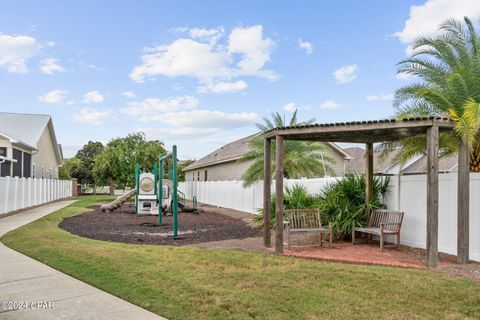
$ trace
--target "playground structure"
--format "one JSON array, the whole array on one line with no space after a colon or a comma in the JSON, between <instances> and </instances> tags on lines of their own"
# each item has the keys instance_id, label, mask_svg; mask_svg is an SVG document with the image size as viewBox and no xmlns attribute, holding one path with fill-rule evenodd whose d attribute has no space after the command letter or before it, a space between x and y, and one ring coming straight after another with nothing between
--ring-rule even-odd
<instances>
[{"instance_id":1,"label":"playground structure","mask_svg":"<svg viewBox=\"0 0 480 320\"><path fill-rule=\"evenodd\" d=\"M119 208L132 197L135 196L135 213L138 215L158 215L158 224L162 225L162 218L163 214L169 214L173 215L173 234L174 238L178 238L178 207L184 212L191 212L196 213L196 196L192 200L193 206L189 208L186 204L186 199L184 194L178 190L177 155L177 147L174 145L171 152L159 158L158 165L153 165L153 172L142 171L137 163L135 167L135 188L129 191L112 202L101 206L101 211L106 212L110 212ZM167 167L167 160L171 158L171 167L167 175L168 179L164 179Z\"/></svg>"}]
</instances>

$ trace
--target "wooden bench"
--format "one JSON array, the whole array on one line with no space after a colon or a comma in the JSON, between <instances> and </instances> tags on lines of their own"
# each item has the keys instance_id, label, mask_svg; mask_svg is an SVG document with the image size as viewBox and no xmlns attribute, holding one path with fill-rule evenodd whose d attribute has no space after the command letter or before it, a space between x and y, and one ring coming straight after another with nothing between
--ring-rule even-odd
<instances>
[{"instance_id":1,"label":"wooden bench","mask_svg":"<svg viewBox=\"0 0 480 320\"><path fill-rule=\"evenodd\" d=\"M332 248L333 234L333 225L334 224L330 223L328 228L323 228L321 221L320 211L316 209L290 209L284 211L285 215L286 221L284 221L285 228L287 229L288 239L288 248L291 249L291 233L300 232L318 232L320 239L320 246L324 243L328 243L329 248ZM326 235L327 239L323 239L323 235Z\"/></svg>"},{"instance_id":2,"label":"wooden bench","mask_svg":"<svg viewBox=\"0 0 480 320\"><path fill-rule=\"evenodd\" d=\"M356 232L360 232L369 235L378 235L380 238L380 251L383 251L384 245L384 237L387 236L396 235L396 246L398 250L400 243L400 231L403 219L404 212L384 210L375 210L370 214L369 220L368 227L354 227L352 231L352 244L355 244L355 238ZM367 243L368 241L368 235L367 237Z\"/></svg>"}]
</instances>

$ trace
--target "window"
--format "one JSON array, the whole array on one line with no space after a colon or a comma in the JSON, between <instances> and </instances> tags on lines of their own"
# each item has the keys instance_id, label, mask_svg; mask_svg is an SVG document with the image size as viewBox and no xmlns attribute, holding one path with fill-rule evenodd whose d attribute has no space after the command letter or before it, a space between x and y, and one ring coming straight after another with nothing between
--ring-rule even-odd
<instances>
[{"instance_id":1,"label":"window","mask_svg":"<svg viewBox=\"0 0 480 320\"><path fill-rule=\"evenodd\" d=\"M6 161L2 163L1 162L0 169L0 176L3 177L10 176L11 163L10 161Z\"/></svg>"},{"instance_id":2,"label":"window","mask_svg":"<svg viewBox=\"0 0 480 320\"><path fill-rule=\"evenodd\" d=\"M204 170L204 181L207 181L208 179L207 180L208 176L208 170Z\"/></svg>"},{"instance_id":3,"label":"window","mask_svg":"<svg viewBox=\"0 0 480 320\"><path fill-rule=\"evenodd\" d=\"M11 163L9 161L5 161L1 163L0 168L0 175L1 177L10 176L10 167ZM0 147L0 156L7 157L7 148L5 147Z\"/></svg>"},{"instance_id":4,"label":"window","mask_svg":"<svg viewBox=\"0 0 480 320\"><path fill-rule=\"evenodd\" d=\"M17 160L15 161L17 162L13 162L13 169L12 176L17 177L22 177L22 151L15 149L13 149L13 159Z\"/></svg>"},{"instance_id":5,"label":"window","mask_svg":"<svg viewBox=\"0 0 480 320\"><path fill-rule=\"evenodd\" d=\"M197 171L197 181L200 181L200 173L201 172Z\"/></svg>"},{"instance_id":6,"label":"window","mask_svg":"<svg viewBox=\"0 0 480 320\"><path fill-rule=\"evenodd\" d=\"M31 154L25 153L23 155L23 177L30 178L31 176Z\"/></svg>"}]
</instances>

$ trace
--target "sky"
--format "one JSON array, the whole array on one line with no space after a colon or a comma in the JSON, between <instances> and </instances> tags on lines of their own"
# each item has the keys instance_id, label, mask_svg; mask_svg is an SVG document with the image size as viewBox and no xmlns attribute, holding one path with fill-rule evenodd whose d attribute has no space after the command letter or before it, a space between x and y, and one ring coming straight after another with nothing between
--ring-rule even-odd
<instances>
[{"instance_id":1,"label":"sky","mask_svg":"<svg viewBox=\"0 0 480 320\"><path fill-rule=\"evenodd\" d=\"M436 34L438 25L449 18L461 18L466 15L478 22L480 15L480 0L355 1L209 1L44 1L0 1L0 112L52 114L58 142L63 145L64 156L69 157L90 140L106 143L111 139L140 131L145 133L147 138L162 140L169 149L176 143L180 159L198 159L226 143L256 132L255 124L275 110L288 117L297 108L300 120L314 118L320 123L339 122L387 118L393 115L392 100L395 89L417 80L396 74L396 64L407 57L413 40L420 35Z\"/></svg>"}]
</instances>

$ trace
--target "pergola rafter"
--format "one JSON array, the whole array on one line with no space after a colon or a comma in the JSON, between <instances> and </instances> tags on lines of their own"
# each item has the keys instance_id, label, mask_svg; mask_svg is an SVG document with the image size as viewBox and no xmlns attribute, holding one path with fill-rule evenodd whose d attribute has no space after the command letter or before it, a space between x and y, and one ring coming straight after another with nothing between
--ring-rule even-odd
<instances>
[{"instance_id":1,"label":"pergola rafter","mask_svg":"<svg viewBox=\"0 0 480 320\"><path fill-rule=\"evenodd\" d=\"M326 142L337 142L366 143L366 201L370 201L373 196L373 143L398 140L408 136L427 135L427 157L428 161L427 176L427 216L426 263L428 267L436 267L438 263L438 169L439 135L441 131L452 131L455 123L447 118L435 117L398 120L389 119L385 120L325 124L315 124L276 128L265 132L264 183L264 222L269 221L271 188L271 141L275 138L276 150L275 158L276 166L275 178L276 182L276 237L275 252L279 254L283 253L283 176L284 140L296 140ZM462 140L459 144L458 186L458 250L457 254L459 263L468 263L468 222L469 208L468 204L469 186L468 149ZM264 246L270 247L270 223L264 223Z\"/></svg>"}]
</instances>

